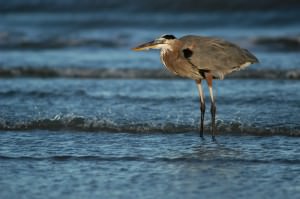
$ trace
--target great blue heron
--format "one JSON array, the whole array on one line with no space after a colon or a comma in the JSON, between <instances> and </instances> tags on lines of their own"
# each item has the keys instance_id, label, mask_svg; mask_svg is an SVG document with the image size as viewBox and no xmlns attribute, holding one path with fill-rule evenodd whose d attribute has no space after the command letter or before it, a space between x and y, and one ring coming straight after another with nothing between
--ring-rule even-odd
<instances>
[{"instance_id":1,"label":"great blue heron","mask_svg":"<svg viewBox=\"0 0 300 199\"><path fill-rule=\"evenodd\" d=\"M200 124L200 137L203 138L203 126L205 110L205 100L201 82L204 78L207 82L209 90L211 102L211 129L212 139L215 140L216 126L215 121L216 109L215 100L213 95L212 84L212 79L223 79L226 74L245 68L251 64L258 63L258 59L247 50L240 47L232 43L218 38L190 35L182 37L178 39L172 35L164 35L154 40L140 45L132 49L138 51L152 49L161 49L160 56L163 63L167 69L176 75L189 78L195 80L196 82L200 98L201 123Z\"/></svg>"}]
</instances>

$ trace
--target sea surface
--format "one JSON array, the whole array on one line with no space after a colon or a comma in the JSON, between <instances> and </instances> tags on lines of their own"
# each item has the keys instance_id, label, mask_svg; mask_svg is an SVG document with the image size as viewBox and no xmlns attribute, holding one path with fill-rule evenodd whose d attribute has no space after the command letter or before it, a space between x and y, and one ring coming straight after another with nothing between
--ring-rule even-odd
<instances>
[{"instance_id":1,"label":"sea surface","mask_svg":"<svg viewBox=\"0 0 300 199\"><path fill-rule=\"evenodd\" d=\"M31 0L0 1L0 199L39 198L170 198L300 198L300 89L300 2L291 0L251 2L234 0L229 2L220 0L204 1L189 0L183 1L162 0L158 1L118 0L111 1L47 0L43 1ZM199 121L200 113L198 92L194 81L173 76L161 64L158 51L134 52L130 48L158 37L164 34L172 34L178 37L188 34L215 36L228 40L250 50L261 61L245 70L231 74L223 80L214 80L214 89L217 105L217 142L212 141L210 135L210 104L207 86L203 85L207 102L207 111L205 117L205 140L199 139Z\"/></svg>"}]
</instances>

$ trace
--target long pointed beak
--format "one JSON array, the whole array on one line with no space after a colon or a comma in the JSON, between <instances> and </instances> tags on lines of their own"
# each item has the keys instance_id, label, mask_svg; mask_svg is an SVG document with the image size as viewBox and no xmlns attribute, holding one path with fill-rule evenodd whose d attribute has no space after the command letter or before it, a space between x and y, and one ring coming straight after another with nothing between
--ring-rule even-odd
<instances>
[{"instance_id":1,"label":"long pointed beak","mask_svg":"<svg viewBox=\"0 0 300 199\"><path fill-rule=\"evenodd\" d=\"M136 47L132 48L132 50L137 51L148 50L155 47L156 45L161 44L161 42L156 40L154 40L149 42L148 42L140 45Z\"/></svg>"}]
</instances>

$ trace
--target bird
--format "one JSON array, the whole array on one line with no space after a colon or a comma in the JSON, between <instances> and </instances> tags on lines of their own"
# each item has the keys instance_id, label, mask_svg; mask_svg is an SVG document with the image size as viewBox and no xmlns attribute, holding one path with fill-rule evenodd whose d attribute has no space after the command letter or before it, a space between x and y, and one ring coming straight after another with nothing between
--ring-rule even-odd
<instances>
[{"instance_id":1,"label":"bird","mask_svg":"<svg viewBox=\"0 0 300 199\"><path fill-rule=\"evenodd\" d=\"M216 141L216 105L213 93L213 79L224 79L224 76L231 73L245 68L252 64L260 62L251 52L246 49L242 48L231 42L215 37L195 35L188 35L178 38L171 34L166 34L149 42L144 43L133 48L134 51L139 51L153 49L160 49L160 57L163 64L171 73L178 76L191 79L196 82L200 100L200 111L201 113L199 131L201 139L204 139L203 131L204 127L205 103L205 98L202 86L202 81L206 81L208 86L210 97L211 106L210 110L211 114L211 125L210 129L212 140Z\"/></svg>"}]
</instances>

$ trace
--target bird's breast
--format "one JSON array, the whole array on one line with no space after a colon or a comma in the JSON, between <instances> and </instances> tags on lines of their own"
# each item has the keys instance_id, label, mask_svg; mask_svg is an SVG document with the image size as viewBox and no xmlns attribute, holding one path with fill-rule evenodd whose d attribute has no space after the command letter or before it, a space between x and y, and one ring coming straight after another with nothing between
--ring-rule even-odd
<instances>
[{"instance_id":1,"label":"bird's breast","mask_svg":"<svg viewBox=\"0 0 300 199\"><path fill-rule=\"evenodd\" d=\"M161 55L161 60L163 64L168 70L176 75L179 75L177 71L176 70L176 55L173 55L175 54L171 52L173 51L167 50L162 49L161 52L160 57Z\"/></svg>"},{"instance_id":2,"label":"bird's breast","mask_svg":"<svg viewBox=\"0 0 300 199\"><path fill-rule=\"evenodd\" d=\"M203 75L202 77L198 69L194 66L185 58L178 52L169 50L162 50L161 53L161 60L164 65L168 70L174 74L179 76L197 80L199 79L203 79Z\"/></svg>"}]
</instances>

